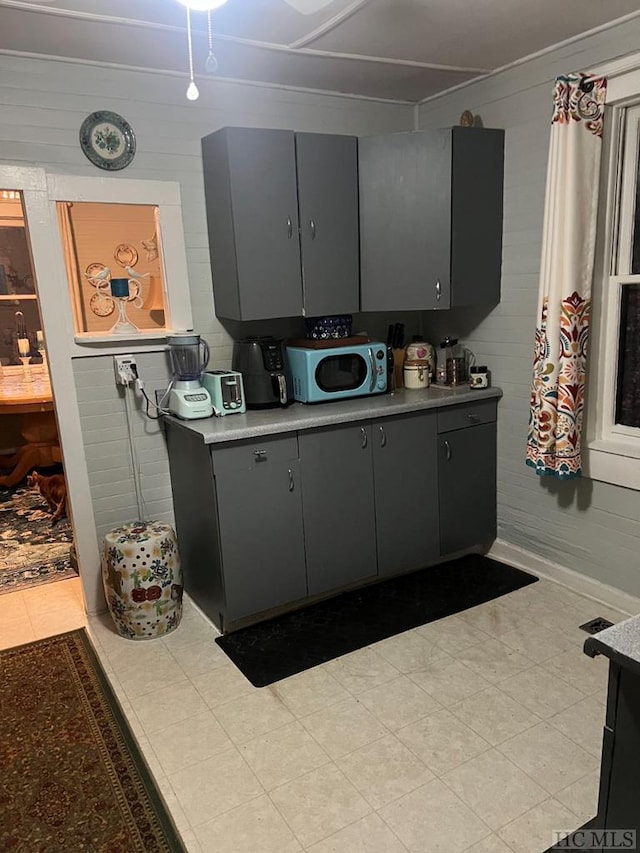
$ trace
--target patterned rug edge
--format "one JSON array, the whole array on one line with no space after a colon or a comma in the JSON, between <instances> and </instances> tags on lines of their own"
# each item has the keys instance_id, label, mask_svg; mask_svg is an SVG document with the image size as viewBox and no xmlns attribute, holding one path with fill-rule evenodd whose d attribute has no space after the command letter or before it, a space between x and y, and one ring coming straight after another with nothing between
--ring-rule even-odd
<instances>
[{"instance_id":1,"label":"patterned rug edge","mask_svg":"<svg viewBox=\"0 0 640 853\"><path fill-rule=\"evenodd\" d=\"M159 827L164 835L168 853L186 853L186 849L170 814L166 804L132 732L123 710L106 674L88 633L84 627L65 632L5 649L0 650L0 658L7 653L14 653L26 648L45 644L57 639L68 637L77 637L96 678L104 703L112 717L114 725L131 757L135 770L148 797Z\"/></svg>"},{"instance_id":2,"label":"patterned rug edge","mask_svg":"<svg viewBox=\"0 0 640 853\"><path fill-rule=\"evenodd\" d=\"M13 592L17 592L38 586L72 578L78 577L78 571L72 566L69 558L62 559L49 563L36 562L30 565L23 565L17 568L0 570L0 595ZM36 576L29 576L36 572Z\"/></svg>"}]
</instances>

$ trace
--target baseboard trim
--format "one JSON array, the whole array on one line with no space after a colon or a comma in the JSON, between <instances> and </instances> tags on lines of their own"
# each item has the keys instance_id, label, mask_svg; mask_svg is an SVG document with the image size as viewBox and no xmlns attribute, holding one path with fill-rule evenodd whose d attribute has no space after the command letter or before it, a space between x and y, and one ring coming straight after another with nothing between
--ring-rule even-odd
<instances>
[{"instance_id":1,"label":"baseboard trim","mask_svg":"<svg viewBox=\"0 0 640 853\"><path fill-rule=\"evenodd\" d=\"M640 614L640 598L613 587L537 555L518 546L497 538L486 555L507 564L528 571L556 583L597 602L619 610L628 615Z\"/></svg>"}]
</instances>

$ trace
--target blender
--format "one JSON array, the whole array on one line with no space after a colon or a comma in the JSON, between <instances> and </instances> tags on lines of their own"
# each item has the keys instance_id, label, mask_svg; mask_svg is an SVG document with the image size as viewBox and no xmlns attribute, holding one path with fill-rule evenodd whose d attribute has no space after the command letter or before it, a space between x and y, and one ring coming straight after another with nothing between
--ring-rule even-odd
<instances>
[{"instance_id":1,"label":"blender","mask_svg":"<svg viewBox=\"0 0 640 853\"><path fill-rule=\"evenodd\" d=\"M171 335L167 339L173 377L169 398L168 407L171 413L182 419L194 419L213 416L213 409L209 392L201 384L202 377L209 360L209 348L206 342L200 339L198 334L187 333Z\"/></svg>"}]
</instances>

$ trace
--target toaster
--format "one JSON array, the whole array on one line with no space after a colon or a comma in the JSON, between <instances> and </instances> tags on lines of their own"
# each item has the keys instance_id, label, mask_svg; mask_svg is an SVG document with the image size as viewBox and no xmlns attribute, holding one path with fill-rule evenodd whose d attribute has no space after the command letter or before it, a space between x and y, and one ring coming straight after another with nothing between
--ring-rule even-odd
<instances>
[{"instance_id":1,"label":"toaster","mask_svg":"<svg viewBox=\"0 0 640 853\"><path fill-rule=\"evenodd\" d=\"M204 372L202 380L202 384L209 393L212 403L215 415L222 416L233 413L244 413L246 409L246 404L241 373L231 370L214 370Z\"/></svg>"}]
</instances>

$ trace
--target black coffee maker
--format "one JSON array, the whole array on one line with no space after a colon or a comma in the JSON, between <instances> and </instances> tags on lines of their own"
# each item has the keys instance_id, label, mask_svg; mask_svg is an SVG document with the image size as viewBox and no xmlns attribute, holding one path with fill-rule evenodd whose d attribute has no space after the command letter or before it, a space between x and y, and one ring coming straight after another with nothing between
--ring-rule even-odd
<instances>
[{"instance_id":1,"label":"black coffee maker","mask_svg":"<svg viewBox=\"0 0 640 853\"><path fill-rule=\"evenodd\" d=\"M242 374L247 409L263 409L289 405L292 400L290 389L291 385L286 364L283 341L272 337L249 337L235 342L233 350L232 368Z\"/></svg>"}]
</instances>

